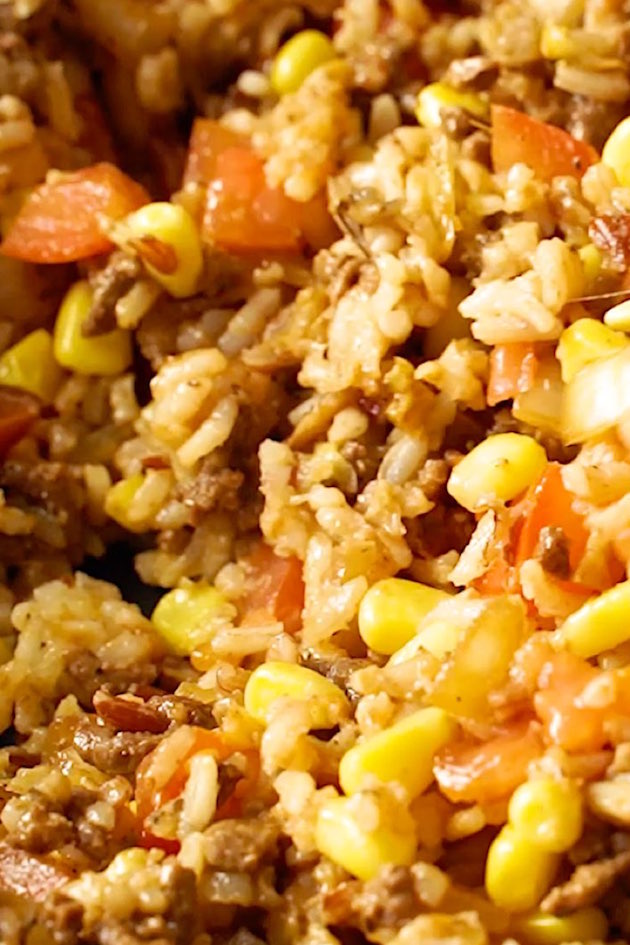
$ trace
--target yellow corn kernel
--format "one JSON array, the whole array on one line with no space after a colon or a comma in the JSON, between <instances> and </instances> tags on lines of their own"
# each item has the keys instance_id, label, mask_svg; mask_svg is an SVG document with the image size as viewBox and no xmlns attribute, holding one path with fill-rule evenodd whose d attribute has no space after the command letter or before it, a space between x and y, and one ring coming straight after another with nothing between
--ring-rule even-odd
<instances>
[{"instance_id":1,"label":"yellow corn kernel","mask_svg":"<svg viewBox=\"0 0 630 945\"><path fill-rule=\"evenodd\" d=\"M361 601L358 617L360 635L368 647L378 653L391 654L398 650L414 636L422 620L434 607L448 596L446 593L426 585L398 578L388 578L378 582L371 587Z\"/></svg>"},{"instance_id":2,"label":"yellow corn kernel","mask_svg":"<svg viewBox=\"0 0 630 945\"><path fill-rule=\"evenodd\" d=\"M604 323L612 329L617 329L620 331L630 331L630 300L626 300L608 309L604 316Z\"/></svg>"},{"instance_id":3,"label":"yellow corn kernel","mask_svg":"<svg viewBox=\"0 0 630 945\"><path fill-rule=\"evenodd\" d=\"M29 334L3 353L0 359L0 384L23 389L36 395L45 403L52 401L61 381L61 372L54 358L52 335L44 329L39 329Z\"/></svg>"},{"instance_id":4,"label":"yellow corn kernel","mask_svg":"<svg viewBox=\"0 0 630 945\"><path fill-rule=\"evenodd\" d=\"M461 109L479 118L485 118L488 113L488 103L484 98L476 94L460 91L442 82L436 82L425 86L418 95L415 112L418 122L426 128L439 128L442 124L442 109Z\"/></svg>"},{"instance_id":5,"label":"yellow corn kernel","mask_svg":"<svg viewBox=\"0 0 630 945\"><path fill-rule=\"evenodd\" d=\"M587 284L594 282L601 272L602 264L602 255L598 248L592 243L588 243L578 250L578 255L582 264L585 280Z\"/></svg>"},{"instance_id":6,"label":"yellow corn kernel","mask_svg":"<svg viewBox=\"0 0 630 945\"><path fill-rule=\"evenodd\" d=\"M165 594L156 605L151 617L152 622L158 632L176 654L183 656L192 654L194 650L207 641L212 632L212 624L217 620L234 618L236 610L217 589L202 582L196 583L188 582Z\"/></svg>"},{"instance_id":7,"label":"yellow corn kernel","mask_svg":"<svg viewBox=\"0 0 630 945\"><path fill-rule=\"evenodd\" d=\"M536 907L551 885L559 862L559 856L548 852L533 844L513 826L509 824L504 826L491 845L487 855L485 883L488 895L497 906L511 912L527 911Z\"/></svg>"},{"instance_id":8,"label":"yellow corn kernel","mask_svg":"<svg viewBox=\"0 0 630 945\"><path fill-rule=\"evenodd\" d=\"M562 380L566 383L570 382L585 365L615 353L628 345L628 339L622 334L593 319L583 318L575 322L564 330L559 341L556 354L561 366Z\"/></svg>"},{"instance_id":9,"label":"yellow corn kernel","mask_svg":"<svg viewBox=\"0 0 630 945\"><path fill-rule=\"evenodd\" d=\"M315 840L317 848L320 852L355 876L363 880L371 879L384 865L408 865L413 862L416 850L416 840L411 831L397 832L390 827L380 825L373 830L367 830L361 821L355 798L338 797L324 803L319 811L316 825Z\"/></svg>"},{"instance_id":10,"label":"yellow corn kernel","mask_svg":"<svg viewBox=\"0 0 630 945\"><path fill-rule=\"evenodd\" d=\"M530 436L514 433L504 433L488 437L475 447L452 470L447 486L448 493L463 507L474 512L511 500L523 492L541 476L547 461L543 447Z\"/></svg>"},{"instance_id":11,"label":"yellow corn kernel","mask_svg":"<svg viewBox=\"0 0 630 945\"><path fill-rule=\"evenodd\" d=\"M129 877L145 867L149 856L149 851L145 849L137 847L132 847L120 851L112 860L105 871L105 874L109 880L116 881L127 880Z\"/></svg>"},{"instance_id":12,"label":"yellow corn kernel","mask_svg":"<svg viewBox=\"0 0 630 945\"><path fill-rule=\"evenodd\" d=\"M509 802L508 815L510 823L532 843L552 853L561 853L570 849L577 841L581 835L583 826L583 806L581 792L574 782L568 780L557 780L550 778L542 778L523 783L514 792Z\"/></svg>"},{"instance_id":13,"label":"yellow corn kernel","mask_svg":"<svg viewBox=\"0 0 630 945\"><path fill-rule=\"evenodd\" d=\"M438 708L428 707L414 713L353 747L342 757L339 768L339 783L347 795L384 783L395 782L402 785L411 799L422 793L433 782L433 764L435 753L453 738L457 726L444 711Z\"/></svg>"},{"instance_id":14,"label":"yellow corn kernel","mask_svg":"<svg viewBox=\"0 0 630 945\"><path fill-rule=\"evenodd\" d=\"M259 722L266 723L270 719L274 704L279 699L286 698L309 703L313 728L331 728L349 714L349 703L341 689L325 677L312 670L297 665L275 661L270 661L259 666L251 675L246 685L244 693L244 703L246 711Z\"/></svg>"},{"instance_id":15,"label":"yellow corn kernel","mask_svg":"<svg viewBox=\"0 0 630 945\"><path fill-rule=\"evenodd\" d=\"M87 281L79 281L69 290L61 304L54 328L54 352L57 363L70 370L83 374L104 376L117 374L125 370L131 364L132 356L130 333L119 328L104 334L86 338L82 334L82 327L88 315L92 303L93 293Z\"/></svg>"},{"instance_id":16,"label":"yellow corn kernel","mask_svg":"<svg viewBox=\"0 0 630 945\"><path fill-rule=\"evenodd\" d=\"M588 601L566 619L559 632L567 648L576 655L587 659L614 648L630 639L630 621L628 617L630 610L630 580L619 584Z\"/></svg>"},{"instance_id":17,"label":"yellow corn kernel","mask_svg":"<svg viewBox=\"0 0 630 945\"><path fill-rule=\"evenodd\" d=\"M541 53L544 58L555 60L571 57L575 52L575 44L572 40L569 29L565 26L549 21L545 23L541 32L540 47Z\"/></svg>"},{"instance_id":18,"label":"yellow corn kernel","mask_svg":"<svg viewBox=\"0 0 630 945\"><path fill-rule=\"evenodd\" d=\"M109 517L130 531L139 530L139 525L129 516L129 509L136 494L144 482L144 476L140 473L120 480L111 486L106 493L104 505L105 511Z\"/></svg>"},{"instance_id":19,"label":"yellow corn kernel","mask_svg":"<svg viewBox=\"0 0 630 945\"><path fill-rule=\"evenodd\" d=\"M561 945L571 942L606 941L608 933L608 921L602 910L594 907L588 907L564 916L557 916L537 911L529 915L518 918L513 926L518 939L526 945Z\"/></svg>"},{"instance_id":20,"label":"yellow corn kernel","mask_svg":"<svg viewBox=\"0 0 630 945\"><path fill-rule=\"evenodd\" d=\"M174 297L179 298L191 295L195 292L203 267L203 258L201 242L197 226L193 218L182 206L166 202L155 202L146 205L125 218L120 225L120 242L133 249L138 255L151 275Z\"/></svg>"},{"instance_id":21,"label":"yellow corn kernel","mask_svg":"<svg viewBox=\"0 0 630 945\"><path fill-rule=\"evenodd\" d=\"M625 117L614 129L604 145L602 153L602 162L614 171L620 184L625 187L630 186L630 117Z\"/></svg>"},{"instance_id":22,"label":"yellow corn kernel","mask_svg":"<svg viewBox=\"0 0 630 945\"><path fill-rule=\"evenodd\" d=\"M297 91L304 81L315 69L336 57L335 49L330 39L323 33L316 30L310 29L299 32L286 42L277 53L273 63L270 75L271 86L278 95L283 95Z\"/></svg>"},{"instance_id":23,"label":"yellow corn kernel","mask_svg":"<svg viewBox=\"0 0 630 945\"><path fill-rule=\"evenodd\" d=\"M444 619L429 617L418 633L391 656L388 665L398 666L414 658L422 651L429 653L437 659L442 660L455 649L462 633L462 628L450 621Z\"/></svg>"},{"instance_id":24,"label":"yellow corn kernel","mask_svg":"<svg viewBox=\"0 0 630 945\"><path fill-rule=\"evenodd\" d=\"M455 649L462 635L462 627L446 619L430 617L417 635L418 642L421 647L438 659L442 660Z\"/></svg>"}]
</instances>

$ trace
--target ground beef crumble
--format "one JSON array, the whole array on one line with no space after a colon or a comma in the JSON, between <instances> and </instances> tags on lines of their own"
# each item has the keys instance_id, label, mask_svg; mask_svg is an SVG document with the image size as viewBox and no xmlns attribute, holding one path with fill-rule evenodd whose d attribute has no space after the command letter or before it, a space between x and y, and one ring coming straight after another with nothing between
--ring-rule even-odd
<instances>
[{"instance_id":1,"label":"ground beef crumble","mask_svg":"<svg viewBox=\"0 0 630 945\"><path fill-rule=\"evenodd\" d=\"M569 578L571 573L569 554L569 542L562 528L554 526L546 526L540 530L539 543L540 550L539 555L541 565L548 574L565 580Z\"/></svg>"},{"instance_id":2,"label":"ground beef crumble","mask_svg":"<svg viewBox=\"0 0 630 945\"><path fill-rule=\"evenodd\" d=\"M595 904L608 892L616 881L630 870L630 851L625 851L615 856L578 866L567 881L553 888L543 900L540 906L543 912L560 915L567 914Z\"/></svg>"},{"instance_id":3,"label":"ground beef crumble","mask_svg":"<svg viewBox=\"0 0 630 945\"><path fill-rule=\"evenodd\" d=\"M381 927L396 928L416 915L423 909L416 878L409 867L391 865L384 868L378 878L367 882L349 881L340 884L325 895L322 904L324 921L331 925L353 925L370 932Z\"/></svg>"},{"instance_id":4,"label":"ground beef crumble","mask_svg":"<svg viewBox=\"0 0 630 945\"><path fill-rule=\"evenodd\" d=\"M144 757L155 748L159 741L158 735L142 732L132 732L120 731L93 717L87 716L78 723L72 743L82 759L110 775L132 775Z\"/></svg>"},{"instance_id":5,"label":"ground beef crumble","mask_svg":"<svg viewBox=\"0 0 630 945\"><path fill-rule=\"evenodd\" d=\"M215 510L234 511L238 508L240 500L240 490L245 478L241 471L230 469L216 469L206 461L201 464L199 471L193 479L180 485L178 491L178 496L184 503L192 509L194 514L205 513Z\"/></svg>"},{"instance_id":6,"label":"ground beef crumble","mask_svg":"<svg viewBox=\"0 0 630 945\"><path fill-rule=\"evenodd\" d=\"M83 332L84 336L98 335L113 330L116 326L115 306L119 299L129 291L142 272L142 267L136 259L122 252L114 252L106 266L97 272L92 281L93 289L93 300L88 316L83 325Z\"/></svg>"}]
</instances>

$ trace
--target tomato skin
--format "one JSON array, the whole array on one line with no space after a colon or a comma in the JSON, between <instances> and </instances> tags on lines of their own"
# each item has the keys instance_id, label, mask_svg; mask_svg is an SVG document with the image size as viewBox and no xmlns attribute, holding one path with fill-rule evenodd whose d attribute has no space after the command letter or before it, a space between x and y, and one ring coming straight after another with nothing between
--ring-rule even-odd
<instances>
[{"instance_id":1,"label":"tomato skin","mask_svg":"<svg viewBox=\"0 0 630 945\"><path fill-rule=\"evenodd\" d=\"M586 686L599 676L599 671L584 660L567 652L556 653L543 667L539 679L539 689L534 698L534 708L543 725L547 740L571 752L588 752L600 750L606 743L604 724L607 712L611 708L603 709L580 705L580 698Z\"/></svg>"},{"instance_id":2,"label":"tomato skin","mask_svg":"<svg viewBox=\"0 0 630 945\"><path fill-rule=\"evenodd\" d=\"M584 556L589 536L589 532L584 523L584 517L574 509L574 496L564 487L561 464L553 462L548 464L541 478L524 497L509 509L508 518L499 521L493 551L493 558L487 571L471 583L480 593L491 595L509 592L519 592L519 570L522 563L536 556L541 530L546 527L556 527L561 529L568 543L570 570L575 571ZM576 596L576 607L585 601L596 589L570 579L562 579L554 575L547 576L561 591ZM619 579L618 563L611 554L609 565L609 587Z\"/></svg>"},{"instance_id":3,"label":"tomato skin","mask_svg":"<svg viewBox=\"0 0 630 945\"><path fill-rule=\"evenodd\" d=\"M248 147L228 147L217 156L215 175L209 187L202 228L206 238L220 248L232 252L294 252L300 249L301 236L295 204L281 190L269 188L266 183L263 162Z\"/></svg>"},{"instance_id":4,"label":"tomato skin","mask_svg":"<svg viewBox=\"0 0 630 945\"><path fill-rule=\"evenodd\" d=\"M340 236L340 232L328 210L326 192L320 192L308 202L303 204L295 204L301 223L301 230L304 238L309 247L315 251L328 247Z\"/></svg>"},{"instance_id":5,"label":"tomato skin","mask_svg":"<svg viewBox=\"0 0 630 945\"><path fill-rule=\"evenodd\" d=\"M201 184L207 184L212 181L216 173L216 162L220 153L229 148L247 147L247 142L245 138L211 119L197 118L193 124L189 145L189 150L183 180L184 186L192 183Z\"/></svg>"},{"instance_id":6,"label":"tomato skin","mask_svg":"<svg viewBox=\"0 0 630 945\"><path fill-rule=\"evenodd\" d=\"M339 234L327 208L326 195L322 192L304 204L287 197L282 189L269 187L265 177L264 162L253 150L247 138L210 119L198 118L193 124L183 185L195 184L207 187L205 208L202 223L202 234L206 241L222 250L236 254L295 253L301 251L305 244L315 250L328 246Z\"/></svg>"},{"instance_id":7,"label":"tomato skin","mask_svg":"<svg viewBox=\"0 0 630 945\"><path fill-rule=\"evenodd\" d=\"M301 627L301 613L304 603L304 584L302 576L302 563L295 557L281 557L275 554L267 544L261 541L244 563L250 568L250 589L242 605L244 622L252 623L259 619L273 619L283 623L287 633L295 633Z\"/></svg>"},{"instance_id":8,"label":"tomato skin","mask_svg":"<svg viewBox=\"0 0 630 945\"><path fill-rule=\"evenodd\" d=\"M562 477L562 467L557 463L549 463L541 479L533 488L524 501L524 513L516 550L516 561L518 565L534 555L542 527L554 526L561 528L568 542L570 567L572 571L578 566L584 554L589 535L582 516L573 509L574 496L565 488Z\"/></svg>"},{"instance_id":9,"label":"tomato skin","mask_svg":"<svg viewBox=\"0 0 630 945\"><path fill-rule=\"evenodd\" d=\"M494 406L503 401L514 398L519 393L524 393L531 388L534 382L538 365L538 359L536 353L536 346L532 343L512 343L494 346L490 356L490 372L487 389L487 401L489 406Z\"/></svg>"},{"instance_id":10,"label":"tomato skin","mask_svg":"<svg viewBox=\"0 0 630 945\"><path fill-rule=\"evenodd\" d=\"M107 252L113 248L113 244L100 230L97 215L102 214L112 219L119 219L149 202L150 198L145 189L113 165L103 162L43 183L30 194L14 220L0 249L4 255L32 263L51 264L73 262Z\"/></svg>"},{"instance_id":11,"label":"tomato skin","mask_svg":"<svg viewBox=\"0 0 630 945\"><path fill-rule=\"evenodd\" d=\"M542 754L543 748L538 725L530 719L513 723L496 736L483 743L476 743L466 740L448 746L437 754L434 770L435 777L443 794L454 803L471 803L490 804L507 798L520 783L527 779L527 770L530 763Z\"/></svg>"},{"instance_id":12,"label":"tomato skin","mask_svg":"<svg viewBox=\"0 0 630 945\"><path fill-rule=\"evenodd\" d=\"M190 760L199 753L211 753L218 764L237 752L245 758L245 771L228 798L218 806L214 818L216 820L239 816L242 812L243 801L254 791L260 771L258 753L250 749L242 748L229 742L222 732L192 726L194 738L184 755L177 759L176 768L166 782L158 790L151 773L155 753L161 749L159 745L143 759L137 769L135 794L142 846L158 847L168 853L177 853L180 846L179 841L154 835L145 825L146 819L183 793L190 773Z\"/></svg>"},{"instance_id":13,"label":"tomato skin","mask_svg":"<svg viewBox=\"0 0 630 945\"><path fill-rule=\"evenodd\" d=\"M597 162L600 158L595 149L586 143L578 140L562 129L538 120L520 111L500 105L491 105L491 149L492 161L495 172L507 172L515 163L524 163L533 169L537 177L546 182L560 175L581 178L589 166Z\"/></svg>"}]
</instances>

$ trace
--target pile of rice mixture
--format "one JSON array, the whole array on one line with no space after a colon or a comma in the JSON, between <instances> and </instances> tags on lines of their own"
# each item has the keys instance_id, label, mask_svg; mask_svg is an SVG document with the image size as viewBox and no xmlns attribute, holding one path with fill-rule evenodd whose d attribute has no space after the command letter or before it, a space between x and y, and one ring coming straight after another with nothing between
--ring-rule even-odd
<instances>
[{"instance_id":1,"label":"pile of rice mixture","mask_svg":"<svg viewBox=\"0 0 630 945\"><path fill-rule=\"evenodd\" d=\"M0 0L0 942L4 945L545 945L630 941L630 412L630 2L619 0Z\"/></svg>"}]
</instances>

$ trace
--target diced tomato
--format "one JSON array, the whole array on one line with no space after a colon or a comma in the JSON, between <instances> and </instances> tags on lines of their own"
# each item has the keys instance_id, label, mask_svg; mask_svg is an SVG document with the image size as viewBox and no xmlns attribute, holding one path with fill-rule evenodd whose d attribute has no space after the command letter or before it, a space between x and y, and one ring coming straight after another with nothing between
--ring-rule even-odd
<instances>
[{"instance_id":1,"label":"diced tomato","mask_svg":"<svg viewBox=\"0 0 630 945\"><path fill-rule=\"evenodd\" d=\"M0 456L4 456L8 450L24 436L39 415L40 407L38 399L24 391L10 387L0 386Z\"/></svg>"},{"instance_id":2,"label":"diced tomato","mask_svg":"<svg viewBox=\"0 0 630 945\"><path fill-rule=\"evenodd\" d=\"M582 515L574 509L575 498L564 486L560 463L548 463L540 480L528 492L524 498L510 508L508 518L499 520L490 565L485 573L471 583L482 594L492 595L508 592L518 592L519 586L518 572L523 562L535 556L538 548L541 530L546 527L555 527L561 529L568 543L569 565L572 572L578 567L584 555L589 535ZM559 590L575 595L579 599L575 606L591 595L594 589L571 579L563 579L550 574L548 579L555 583ZM609 567L610 587L620 577L619 564L611 554Z\"/></svg>"},{"instance_id":3,"label":"diced tomato","mask_svg":"<svg viewBox=\"0 0 630 945\"><path fill-rule=\"evenodd\" d=\"M227 148L247 147L247 139L211 119L197 118L194 122L190 138L188 156L183 181L184 185L192 183L207 184L212 181L216 173L216 162L219 155Z\"/></svg>"},{"instance_id":4,"label":"diced tomato","mask_svg":"<svg viewBox=\"0 0 630 945\"><path fill-rule=\"evenodd\" d=\"M33 191L23 204L0 248L2 253L13 258L35 263L64 263L76 261L109 251L113 245L101 230L98 218L101 214L113 220L119 219L148 202L150 198L145 189L110 163L101 163L45 182Z\"/></svg>"},{"instance_id":5,"label":"diced tomato","mask_svg":"<svg viewBox=\"0 0 630 945\"><path fill-rule=\"evenodd\" d=\"M539 677L539 689L534 698L534 707L543 725L547 740L571 752L584 752L599 751L606 743L604 725L609 707L597 708L580 704L580 698L586 686L598 677L600 671L584 660L567 652L556 653L544 666Z\"/></svg>"},{"instance_id":6,"label":"diced tomato","mask_svg":"<svg viewBox=\"0 0 630 945\"><path fill-rule=\"evenodd\" d=\"M231 147L221 152L217 157L215 175L208 189L206 208L203 221L203 231L208 240L223 249L233 252L292 252L299 249L301 241L299 218L294 203L287 198L282 190L269 188L266 183L263 162L247 147Z\"/></svg>"},{"instance_id":7,"label":"diced tomato","mask_svg":"<svg viewBox=\"0 0 630 945\"><path fill-rule=\"evenodd\" d=\"M302 576L302 563L295 557L281 557L275 554L268 545L261 541L245 562L249 569L250 577L250 588L242 606L245 622L252 623L259 619L273 619L283 623L286 631L291 634L298 631L301 625L301 613L304 603L304 584Z\"/></svg>"},{"instance_id":8,"label":"diced tomato","mask_svg":"<svg viewBox=\"0 0 630 945\"><path fill-rule=\"evenodd\" d=\"M167 745L163 743L143 759L137 770L135 794L138 818L142 825L141 839L144 846L157 846L168 852L175 852L180 848L177 841L156 836L143 824L148 817L182 794L190 773L190 762L193 757L203 752L210 752L218 763L224 761L237 752L245 759L245 771L234 787L229 797L218 806L214 820L237 816L241 813L243 801L253 792L259 776L259 764L257 752L234 745L221 732L193 727L194 738L184 754L176 759L172 773L160 787L156 787L155 770L156 759Z\"/></svg>"},{"instance_id":9,"label":"diced tomato","mask_svg":"<svg viewBox=\"0 0 630 945\"><path fill-rule=\"evenodd\" d=\"M575 496L564 487L561 466L557 463L549 463L539 482L532 488L523 503L523 513L518 531L516 550L516 560L517 566L534 555L538 544L541 530L545 527L556 527L561 529L568 543L569 561L572 572L578 566L584 554L589 535L584 523L584 519L574 508Z\"/></svg>"},{"instance_id":10,"label":"diced tomato","mask_svg":"<svg viewBox=\"0 0 630 945\"><path fill-rule=\"evenodd\" d=\"M527 770L530 763L542 754L543 747L538 724L529 720L514 723L498 735L481 744L465 740L448 746L437 755L434 767L435 776L441 790L448 799L456 803L472 803L489 804L509 797L515 788L527 778Z\"/></svg>"},{"instance_id":11,"label":"diced tomato","mask_svg":"<svg viewBox=\"0 0 630 945\"><path fill-rule=\"evenodd\" d=\"M322 191L305 204L295 204L301 223L301 230L306 242L313 250L318 251L331 245L340 235L336 224L328 211L326 194Z\"/></svg>"},{"instance_id":12,"label":"diced tomato","mask_svg":"<svg viewBox=\"0 0 630 945\"><path fill-rule=\"evenodd\" d=\"M209 119L197 119L193 126L183 184L195 183L207 186L207 195L202 227L203 236L213 245L235 254L292 253L300 250L305 242L315 251L328 245L336 238L338 231L327 209L325 195L320 193L306 203L297 202L286 196L282 189L269 187L266 182L263 160L255 154L246 138Z\"/></svg>"},{"instance_id":13,"label":"diced tomato","mask_svg":"<svg viewBox=\"0 0 630 945\"><path fill-rule=\"evenodd\" d=\"M560 175L581 178L588 167L599 160L599 154L588 144L578 140L562 129L538 120L522 112L500 105L493 105L491 111L491 150L493 166L496 172L506 172L516 163L524 163L533 169L537 177L546 181Z\"/></svg>"},{"instance_id":14,"label":"diced tomato","mask_svg":"<svg viewBox=\"0 0 630 945\"><path fill-rule=\"evenodd\" d=\"M487 402L491 406L506 400L512 399L520 393L524 393L532 387L535 379L538 366L538 362L535 345L531 343L512 343L494 346L490 356L490 371L487 389Z\"/></svg>"}]
</instances>

